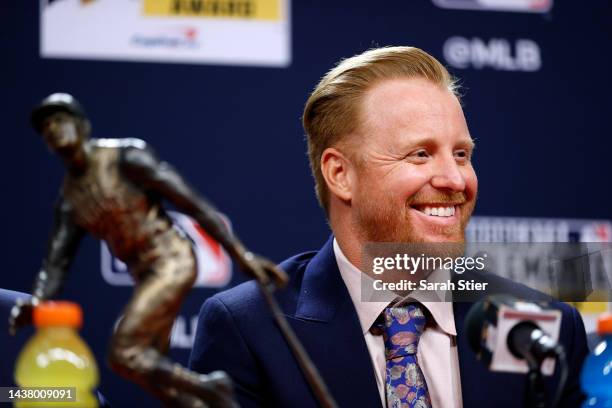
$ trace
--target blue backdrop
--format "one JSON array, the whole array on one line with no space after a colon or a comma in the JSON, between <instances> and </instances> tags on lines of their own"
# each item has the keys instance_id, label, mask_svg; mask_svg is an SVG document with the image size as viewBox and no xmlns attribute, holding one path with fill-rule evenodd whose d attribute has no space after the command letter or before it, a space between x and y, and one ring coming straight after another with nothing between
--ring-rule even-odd
<instances>
[{"instance_id":1,"label":"blue backdrop","mask_svg":"<svg viewBox=\"0 0 612 408\"><path fill-rule=\"evenodd\" d=\"M38 5L34 1L4 0L0 5L2 156L2 265L0 287L28 292L43 255L52 219L52 209L64 170L29 126L28 115L35 102L53 91L70 92L81 101L93 122L93 137L139 137L147 140L163 158L173 163L185 177L228 216L238 234L250 248L278 262L296 252L320 247L330 233L315 198L300 118L305 99L320 77L340 59L379 45L416 45L437 57L460 79L464 89L464 108L477 148L474 159L480 185L477 215L611 219L610 164L612 121L612 4L609 0L555 1L548 13L532 13L445 9L428 0L394 1L294 1L291 6L291 64L286 68L275 68L46 59L39 58ZM117 315L131 294L131 288L110 286L100 275L100 245L89 237L82 245L62 297L79 301L85 310L84 336L95 352L101 367L102 390L116 407L155 404L143 392L109 372L104 362L106 343ZM193 289L182 314L188 322L213 289ZM171 353L184 363L189 351L184 348L174 348ZM2 367L12 366L14 356L0 356ZM244 279L236 271L231 284ZM193 329L187 324L184 334L190 335Z\"/></svg>"}]
</instances>

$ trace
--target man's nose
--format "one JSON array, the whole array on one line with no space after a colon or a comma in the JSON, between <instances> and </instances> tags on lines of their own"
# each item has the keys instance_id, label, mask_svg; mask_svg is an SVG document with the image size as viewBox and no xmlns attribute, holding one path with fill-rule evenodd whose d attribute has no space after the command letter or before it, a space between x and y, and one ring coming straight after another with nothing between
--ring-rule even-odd
<instances>
[{"instance_id":1,"label":"man's nose","mask_svg":"<svg viewBox=\"0 0 612 408\"><path fill-rule=\"evenodd\" d=\"M464 191L466 186L465 180L458 163L456 162L454 157L446 157L444 158L440 158L435 165L434 172L431 182L433 187L439 189L446 189L459 192Z\"/></svg>"}]
</instances>

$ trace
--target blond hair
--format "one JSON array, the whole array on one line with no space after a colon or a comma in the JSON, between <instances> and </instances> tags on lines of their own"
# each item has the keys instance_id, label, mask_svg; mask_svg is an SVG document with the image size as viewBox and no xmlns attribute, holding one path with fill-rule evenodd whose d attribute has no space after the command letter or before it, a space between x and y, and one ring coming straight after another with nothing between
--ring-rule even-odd
<instances>
[{"instance_id":1,"label":"blond hair","mask_svg":"<svg viewBox=\"0 0 612 408\"><path fill-rule=\"evenodd\" d=\"M307 138L309 161L315 181L315 189L320 205L328 212L329 192L321 171L320 162L322 154L328 147L343 146L346 142L346 136L359 127L358 108L362 96L376 83L386 79L401 78L423 78L448 89L459 98L457 82L440 62L424 51L414 47L398 46L372 49L358 55L343 60L323 77L307 100L302 119Z\"/></svg>"}]
</instances>

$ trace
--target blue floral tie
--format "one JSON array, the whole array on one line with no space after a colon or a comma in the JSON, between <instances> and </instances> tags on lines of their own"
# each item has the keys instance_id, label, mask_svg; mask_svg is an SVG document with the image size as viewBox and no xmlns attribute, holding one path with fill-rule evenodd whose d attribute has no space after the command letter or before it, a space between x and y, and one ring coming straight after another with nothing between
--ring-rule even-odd
<instances>
[{"instance_id":1,"label":"blue floral tie","mask_svg":"<svg viewBox=\"0 0 612 408\"><path fill-rule=\"evenodd\" d=\"M418 304L410 304L406 306L388 308L384 310L384 329L383 336L385 344L385 354L387 362L386 369L386 392L388 408L432 408L427 387L424 376L418 364L417 357L417 349L420 337L425 328L426 320L422 307Z\"/></svg>"}]
</instances>

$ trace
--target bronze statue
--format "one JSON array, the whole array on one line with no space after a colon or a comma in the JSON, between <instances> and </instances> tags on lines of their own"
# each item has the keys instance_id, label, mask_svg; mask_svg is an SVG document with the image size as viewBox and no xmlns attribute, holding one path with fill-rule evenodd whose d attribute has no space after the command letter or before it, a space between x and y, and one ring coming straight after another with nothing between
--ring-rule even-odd
<instances>
[{"instance_id":1,"label":"bronze statue","mask_svg":"<svg viewBox=\"0 0 612 408\"><path fill-rule=\"evenodd\" d=\"M32 306L58 294L76 252L78 244L85 232L105 241L115 256L126 263L135 281L135 290L112 337L109 358L110 366L121 375L141 385L168 406L205 407L220 407L235 406L230 379L222 371L203 375L193 372L166 357L171 327L183 300L196 279L195 257L188 239L175 229L161 204L166 200L196 220L239 264L244 271L267 287L284 285L287 279L286 274L271 262L248 251L226 227L213 207L185 182L172 166L158 159L151 149L140 139L89 139L90 123L79 103L71 95L58 93L47 96L32 114L32 124L50 149L60 156L66 166L67 171L56 208L56 219L42 267L35 281L30 302L16 304L11 313L10 326L12 332L31 321Z\"/></svg>"}]
</instances>

